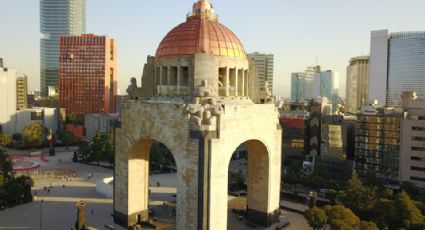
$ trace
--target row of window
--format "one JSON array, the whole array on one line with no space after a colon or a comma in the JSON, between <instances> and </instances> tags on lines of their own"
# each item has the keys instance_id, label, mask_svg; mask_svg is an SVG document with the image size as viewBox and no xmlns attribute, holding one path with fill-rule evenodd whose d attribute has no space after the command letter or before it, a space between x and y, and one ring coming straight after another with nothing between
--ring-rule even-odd
<instances>
[{"instance_id":1,"label":"row of window","mask_svg":"<svg viewBox=\"0 0 425 230\"><path fill-rule=\"evenodd\" d=\"M423 167L411 166L410 169L414 171L425 172L425 168Z\"/></svg>"},{"instance_id":2,"label":"row of window","mask_svg":"<svg viewBox=\"0 0 425 230\"><path fill-rule=\"evenodd\" d=\"M418 151L425 152L425 147L420 147L412 146L411 149L413 151Z\"/></svg>"},{"instance_id":3,"label":"row of window","mask_svg":"<svg viewBox=\"0 0 425 230\"><path fill-rule=\"evenodd\" d=\"M411 180L422 182L425 182L425 178L423 178L411 176L410 179Z\"/></svg>"},{"instance_id":4,"label":"row of window","mask_svg":"<svg viewBox=\"0 0 425 230\"><path fill-rule=\"evenodd\" d=\"M423 157L411 156L411 160L416 161L420 161L425 162L425 157Z\"/></svg>"},{"instance_id":5,"label":"row of window","mask_svg":"<svg viewBox=\"0 0 425 230\"><path fill-rule=\"evenodd\" d=\"M412 126L411 130L414 131L425 131L425 127L417 126Z\"/></svg>"}]
</instances>

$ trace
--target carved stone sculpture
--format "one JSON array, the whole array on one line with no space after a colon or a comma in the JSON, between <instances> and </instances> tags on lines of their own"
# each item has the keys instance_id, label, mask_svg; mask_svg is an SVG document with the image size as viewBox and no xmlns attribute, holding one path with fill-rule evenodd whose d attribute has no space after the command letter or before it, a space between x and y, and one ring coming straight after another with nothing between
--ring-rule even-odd
<instances>
[{"instance_id":1,"label":"carved stone sculpture","mask_svg":"<svg viewBox=\"0 0 425 230\"><path fill-rule=\"evenodd\" d=\"M80 201L75 204L75 205L77 209L77 219L75 223L75 230L88 230L86 217L85 214L85 203L84 201Z\"/></svg>"},{"instance_id":2,"label":"carved stone sculpture","mask_svg":"<svg viewBox=\"0 0 425 230\"><path fill-rule=\"evenodd\" d=\"M137 81L135 77L132 77L130 81L131 82L126 91L127 91L127 93L131 96L129 97L134 98L135 94L136 94L137 86Z\"/></svg>"}]
</instances>

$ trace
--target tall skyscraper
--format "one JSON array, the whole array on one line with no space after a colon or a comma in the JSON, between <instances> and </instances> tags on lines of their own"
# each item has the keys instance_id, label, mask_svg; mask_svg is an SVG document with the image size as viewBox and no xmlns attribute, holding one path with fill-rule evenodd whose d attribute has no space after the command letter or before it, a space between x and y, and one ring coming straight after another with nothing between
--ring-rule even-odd
<instances>
[{"instance_id":1,"label":"tall skyscraper","mask_svg":"<svg viewBox=\"0 0 425 230\"><path fill-rule=\"evenodd\" d=\"M416 92L419 99L425 99L425 31L419 32L400 32L388 34L388 30L371 31L371 50L369 92L369 100L378 100L379 104L389 106L387 107L399 106L401 102L400 95L404 92Z\"/></svg>"},{"instance_id":2,"label":"tall skyscraper","mask_svg":"<svg viewBox=\"0 0 425 230\"><path fill-rule=\"evenodd\" d=\"M6 68L2 67L4 68L0 68L0 96L1 100L0 119L0 129L1 133L5 133L11 135L15 132L13 124L16 116L16 71L12 69Z\"/></svg>"},{"instance_id":3,"label":"tall skyscraper","mask_svg":"<svg viewBox=\"0 0 425 230\"><path fill-rule=\"evenodd\" d=\"M368 99L368 88L369 76L370 56L361 56L350 59L349 64L347 68L346 83L346 111L355 115L357 111L361 106L365 105Z\"/></svg>"},{"instance_id":4,"label":"tall skyscraper","mask_svg":"<svg viewBox=\"0 0 425 230\"><path fill-rule=\"evenodd\" d=\"M16 100L17 104L16 106L18 110L24 109L28 108L28 79L26 75L21 75L16 78Z\"/></svg>"},{"instance_id":5,"label":"tall skyscraper","mask_svg":"<svg viewBox=\"0 0 425 230\"><path fill-rule=\"evenodd\" d=\"M256 67L258 80L259 84L259 87L264 87L267 80L268 84L268 88L271 93L273 93L273 87L274 65L274 55L272 54L267 54L255 52L256 53L248 54L249 58L254 61Z\"/></svg>"},{"instance_id":6,"label":"tall skyscraper","mask_svg":"<svg viewBox=\"0 0 425 230\"><path fill-rule=\"evenodd\" d=\"M58 86L59 70L59 44L60 36L65 35L76 35L85 33L86 27L86 0L40 0L40 31L43 36L40 42L40 78L41 96L48 96L48 86Z\"/></svg>"},{"instance_id":7,"label":"tall skyscraper","mask_svg":"<svg viewBox=\"0 0 425 230\"><path fill-rule=\"evenodd\" d=\"M117 93L117 84L116 80L117 66L117 53L116 49L117 45L114 40L105 36L99 36L91 34L86 34L82 35L70 35L62 36L60 40L60 68L59 91L59 104L60 108L66 108L67 112L76 114L78 116L82 116L89 113L111 113L115 112L115 97Z\"/></svg>"},{"instance_id":8,"label":"tall skyscraper","mask_svg":"<svg viewBox=\"0 0 425 230\"><path fill-rule=\"evenodd\" d=\"M339 74L331 70L322 71L320 66L307 67L306 72L292 73L291 80L291 100L295 102L301 102L307 99L313 99L325 97L329 100L337 103L339 90Z\"/></svg>"}]
</instances>

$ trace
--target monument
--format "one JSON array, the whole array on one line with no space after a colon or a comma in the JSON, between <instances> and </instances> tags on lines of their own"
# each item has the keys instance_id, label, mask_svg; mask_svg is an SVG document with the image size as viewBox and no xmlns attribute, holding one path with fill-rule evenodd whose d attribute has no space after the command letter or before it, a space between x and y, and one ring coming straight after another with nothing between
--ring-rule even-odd
<instances>
[{"instance_id":1,"label":"monument","mask_svg":"<svg viewBox=\"0 0 425 230\"><path fill-rule=\"evenodd\" d=\"M177 168L177 229L227 229L228 175L229 163L233 153L239 145L245 144L248 152L247 199L247 219L262 226L268 226L278 219L279 211L281 156L281 130L278 119L278 113L273 103L263 104L254 104L250 98L252 86L256 81L254 73L250 73L250 68L243 45L232 31L220 23L211 3L205 0L200 0L193 5L193 11L187 15L187 20L170 31L160 44L154 57L149 57L143 73L141 90L136 90L137 85L134 79L129 90L133 95L122 104L121 127L116 130L116 147L114 181L114 222L125 227L145 221L149 218L148 206L149 198L149 152L154 141L166 145L174 157Z\"/></svg>"}]
</instances>

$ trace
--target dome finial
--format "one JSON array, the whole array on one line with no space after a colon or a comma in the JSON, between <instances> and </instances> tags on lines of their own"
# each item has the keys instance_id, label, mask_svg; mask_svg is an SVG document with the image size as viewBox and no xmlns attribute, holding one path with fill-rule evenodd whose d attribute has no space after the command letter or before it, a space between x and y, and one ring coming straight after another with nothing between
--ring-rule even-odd
<instances>
[{"instance_id":1,"label":"dome finial","mask_svg":"<svg viewBox=\"0 0 425 230\"><path fill-rule=\"evenodd\" d=\"M198 16L205 17L211 20L217 20L217 15L215 15L213 7L213 5L206 0L198 0L195 4L194 2L192 14L189 16Z\"/></svg>"}]
</instances>

